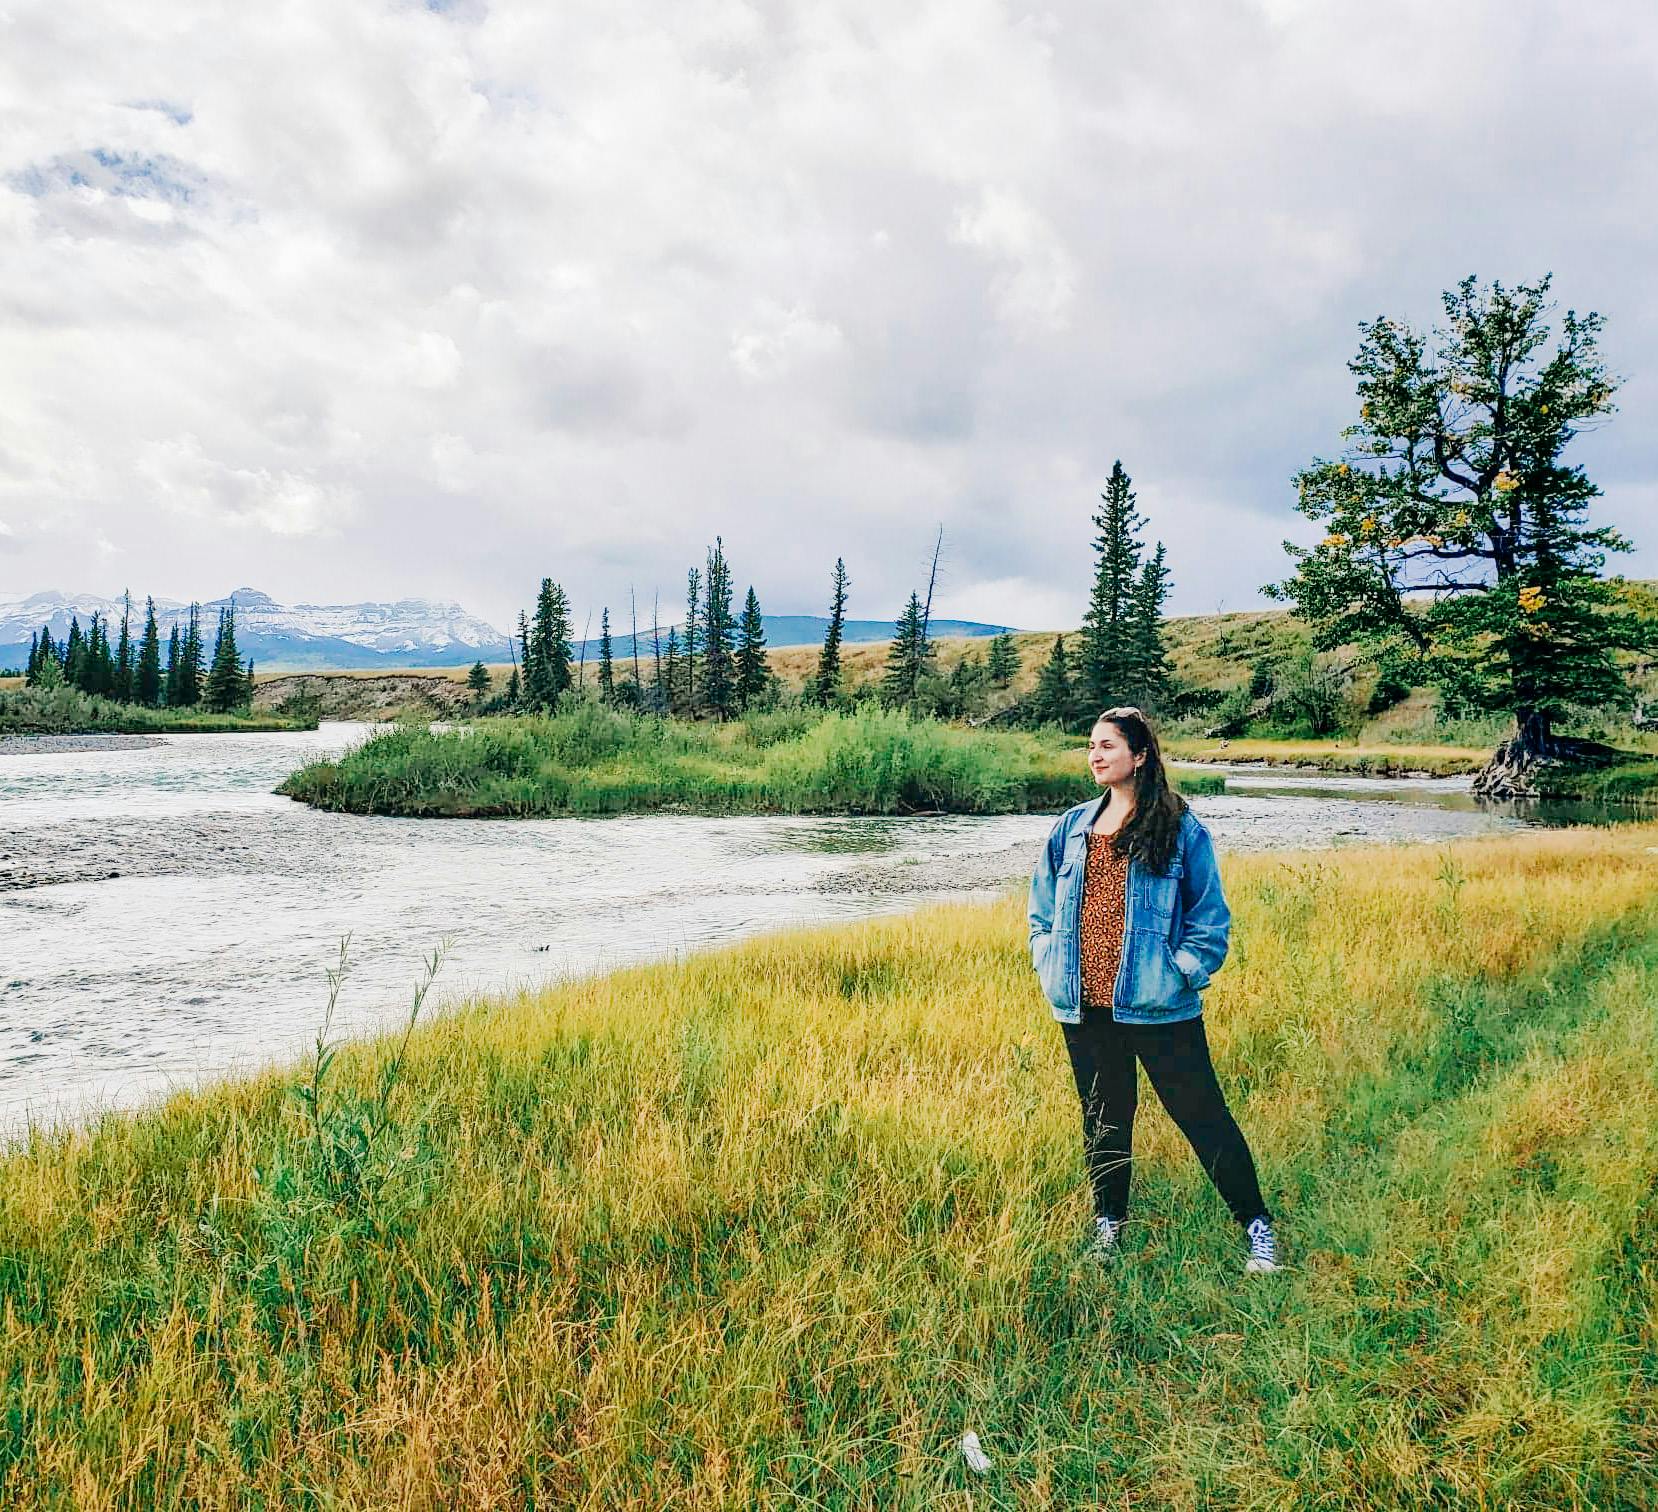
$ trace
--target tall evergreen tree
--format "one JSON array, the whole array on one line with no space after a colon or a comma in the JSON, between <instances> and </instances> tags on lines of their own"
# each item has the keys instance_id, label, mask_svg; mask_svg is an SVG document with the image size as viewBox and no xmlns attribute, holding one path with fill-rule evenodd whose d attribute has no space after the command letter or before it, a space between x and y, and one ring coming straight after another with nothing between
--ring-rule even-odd
<instances>
[{"instance_id":1,"label":"tall evergreen tree","mask_svg":"<svg viewBox=\"0 0 1658 1512\"><path fill-rule=\"evenodd\" d=\"M1041 670L1030 704L1031 720L1038 725L1055 724L1069 729L1076 721L1076 695L1069 670L1063 634L1056 638L1049 658Z\"/></svg>"},{"instance_id":2,"label":"tall evergreen tree","mask_svg":"<svg viewBox=\"0 0 1658 1512\"><path fill-rule=\"evenodd\" d=\"M891 705L908 707L913 711L917 705L922 680L930 669L934 654L925 623L925 612L918 593L912 592L910 600L896 623L894 637L890 645L882 686L882 700Z\"/></svg>"},{"instance_id":3,"label":"tall evergreen tree","mask_svg":"<svg viewBox=\"0 0 1658 1512\"><path fill-rule=\"evenodd\" d=\"M66 637L63 661L63 682L69 686L79 688L83 674L82 667L86 650L86 639L79 625L77 615L72 614L70 627Z\"/></svg>"},{"instance_id":4,"label":"tall evergreen tree","mask_svg":"<svg viewBox=\"0 0 1658 1512\"><path fill-rule=\"evenodd\" d=\"M254 665L254 660L250 657L246 664L244 703L251 713L256 687Z\"/></svg>"},{"instance_id":5,"label":"tall evergreen tree","mask_svg":"<svg viewBox=\"0 0 1658 1512\"><path fill-rule=\"evenodd\" d=\"M696 673L697 653L700 646L701 574L697 568L688 570L686 617L681 645L683 663L681 703L685 716L694 718L697 710L699 690Z\"/></svg>"},{"instance_id":6,"label":"tall evergreen tree","mask_svg":"<svg viewBox=\"0 0 1658 1512\"><path fill-rule=\"evenodd\" d=\"M833 575L831 612L815 678L810 690L814 702L824 706L830 705L839 696L841 676L841 653L849 582L843 559L837 558Z\"/></svg>"},{"instance_id":7,"label":"tall evergreen tree","mask_svg":"<svg viewBox=\"0 0 1658 1512\"><path fill-rule=\"evenodd\" d=\"M708 552L704 622L703 628L704 654L703 694L708 708L715 718L723 720L731 717L736 707L736 687L733 664L734 630L730 568L723 552L723 540L717 536L715 547Z\"/></svg>"},{"instance_id":8,"label":"tall evergreen tree","mask_svg":"<svg viewBox=\"0 0 1658 1512\"><path fill-rule=\"evenodd\" d=\"M34 682L40 651L37 634L32 633L30 647L25 668L25 686L31 686Z\"/></svg>"},{"instance_id":9,"label":"tall evergreen tree","mask_svg":"<svg viewBox=\"0 0 1658 1512\"><path fill-rule=\"evenodd\" d=\"M616 698L614 672L613 647L607 605L602 609L600 646L599 685L601 698L608 703L614 703Z\"/></svg>"},{"instance_id":10,"label":"tall evergreen tree","mask_svg":"<svg viewBox=\"0 0 1658 1512\"><path fill-rule=\"evenodd\" d=\"M114 658L114 675L112 681L112 694L120 702L131 702L134 696L135 678L135 650L130 627L130 589L124 594L124 610L117 649Z\"/></svg>"},{"instance_id":11,"label":"tall evergreen tree","mask_svg":"<svg viewBox=\"0 0 1658 1512\"><path fill-rule=\"evenodd\" d=\"M233 602L220 610L213 655L203 696L210 712L229 713L244 705L247 699L247 685L235 638L235 613Z\"/></svg>"},{"instance_id":12,"label":"tall evergreen tree","mask_svg":"<svg viewBox=\"0 0 1658 1512\"><path fill-rule=\"evenodd\" d=\"M538 596L534 618L530 631L530 647L526 652L525 696L532 708L549 712L555 709L559 699L573 685L570 612L568 600L562 587L549 578L543 578Z\"/></svg>"},{"instance_id":13,"label":"tall evergreen tree","mask_svg":"<svg viewBox=\"0 0 1658 1512\"><path fill-rule=\"evenodd\" d=\"M518 624L518 637L523 669L523 674L518 696L513 700L514 704L522 703L526 709L532 707L531 689L540 685L542 679L537 666L538 651L530 630L527 615L520 610Z\"/></svg>"},{"instance_id":14,"label":"tall evergreen tree","mask_svg":"<svg viewBox=\"0 0 1658 1512\"><path fill-rule=\"evenodd\" d=\"M765 636L761 611L754 587L749 585L740 624L739 641L736 656L736 679L737 705L741 710L750 707L764 694L769 680L769 671L765 651Z\"/></svg>"},{"instance_id":15,"label":"tall evergreen tree","mask_svg":"<svg viewBox=\"0 0 1658 1512\"><path fill-rule=\"evenodd\" d=\"M63 663L61 656L61 649L52 642L48 627L42 631L40 652L37 657L32 686L47 691L60 687L64 684Z\"/></svg>"},{"instance_id":16,"label":"tall evergreen tree","mask_svg":"<svg viewBox=\"0 0 1658 1512\"><path fill-rule=\"evenodd\" d=\"M670 626L663 656L662 678L665 691L665 699L662 707L665 714L675 712L681 679L679 639L676 627Z\"/></svg>"},{"instance_id":17,"label":"tall evergreen tree","mask_svg":"<svg viewBox=\"0 0 1658 1512\"><path fill-rule=\"evenodd\" d=\"M147 610L144 630L138 653L133 692L137 701L147 707L154 707L160 702L161 688L161 671L159 631L152 597L147 599Z\"/></svg>"},{"instance_id":18,"label":"tall evergreen tree","mask_svg":"<svg viewBox=\"0 0 1658 1512\"><path fill-rule=\"evenodd\" d=\"M162 699L166 706L173 707L179 703L181 664L180 637L177 621L171 627L162 694Z\"/></svg>"},{"instance_id":19,"label":"tall evergreen tree","mask_svg":"<svg viewBox=\"0 0 1658 1512\"><path fill-rule=\"evenodd\" d=\"M1137 579L1132 611L1132 635L1131 639L1133 700L1145 709L1156 710L1167 693L1169 678L1168 660L1163 631L1163 610L1169 589L1169 574L1164 544L1159 540Z\"/></svg>"},{"instance_id":20,"label":"tall evergreen tree","mask_svg":"<svg viewBox=\"0 0 1658 1512\"><path fill-rule=\"evenodd\" d=\"M192 602L181 645L178 704L182 707L192 707L201 703L206 677L206 660L204 643L201 629L199 604Z\"/></svg>"},{"instance_id":21,"label":"tall evergreen tree","mask_svg":"<svg viewBox=\"0 0 1658 1512\"><path fill-rule=\"evenodd\" d=\"M511 669L505 695L507 706L512 709L516 709L520 706L522 699L522 690L518 667L515 663Z\"/></svg>"},{"instance_id":22,"label":"tall evergreen tree","mask_svg":"<svg viewBox=\"0 0 1658 1512\"><path fill-rule=\"evenodd\" d=\"M476 701L481 702L491 690L491 678L488 670L480 657L468 672L467 684Z\"/></svg>"},{"instance_id":23,"label":"tall evergreen tree","mask_svg":"<svg viewBox=\"0 0 1658 1512\"><path fill-rule=\"evenodd\" d=\"M655 713L662 714L667 711L668 705L663 660L663 650L660 632L660 608L658 591L653 590L652 628L653 646L652 707Z\"/></svg>"},{"instance_id":24,"label":"tall evergreen tree","mask_svg":"<svg viewBox=\"0 0 1658 1512\"><path fill-rule=\"evenodd\" d=\"M1136 536L1140 521L1130 480L1119 460L1114 463L1100 507L1092 517L1098 532L1094 542L1097 557L1095 580L1083 622L1082 645L1077 674L1078 692L1084 701L1102 707L1125 702L1133 672L1133 609L1140 549Z\"/></svg>"},{"instance_id":25,"label":"tall evergreen tree","mask_svg":"<svg viewBox=\"0 0 1658 1512\"><path fill-rule=\"evenodd\" d=\"M998 688L1005 688L1010 685L1020 668L1020 656L1011 632L1005 631L992 637L987 660L987 669L991 683Z\"/></svg>"},{"instance_id":26,"label":"tall evergreen tree","mask_svg":"<svg viewBox=\"0 0 1658 1512\"><path fill-rule=\"evenodd\" d=\"M82 690L95 696L108 697L113 695L115 683L115 667L108 640L107 625L100 613L95 611L89 632L86 649L82 659Z\"/></svg>"}]
</instances>

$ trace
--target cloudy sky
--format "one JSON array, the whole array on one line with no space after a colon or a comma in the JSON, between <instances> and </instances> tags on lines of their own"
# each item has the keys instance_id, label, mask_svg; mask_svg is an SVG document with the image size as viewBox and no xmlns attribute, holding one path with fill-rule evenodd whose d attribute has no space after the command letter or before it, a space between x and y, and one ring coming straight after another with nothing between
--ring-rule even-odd
<instances>
[{"instance_id":1,"label":"cloudy sky","mask_svg":"<svg viewBox=\"0 0 1658 1512\"><path fill-rule=\"evenodd\" d=\"M1441 290L1469 272L1516 282L1552 269L1560 304L1603 311L1622 413L1576 448L1640 550L1625 570L1658 576L1658 112L1658 14L1647 2L1218 0L1025 6L982 0L587 0L234 4L12 0L0 9L0 592L64 589L207 598L248 583L291 603L434 596L507 624L544 573L565 582L577 606L682 601L685 573L717 533L768 612L824 612L833 558L847 558L855 616L887 617L922 578L935 529L946 532L942 613L1045 629L1078 622L1090 574L1089 515L1112 459L1121 456L1174 566L1176 611L1252 607L1298 526L1286 480L1349 420L1356 322L1383 312L1429 324Z\"/></svg>"}]
</instances>

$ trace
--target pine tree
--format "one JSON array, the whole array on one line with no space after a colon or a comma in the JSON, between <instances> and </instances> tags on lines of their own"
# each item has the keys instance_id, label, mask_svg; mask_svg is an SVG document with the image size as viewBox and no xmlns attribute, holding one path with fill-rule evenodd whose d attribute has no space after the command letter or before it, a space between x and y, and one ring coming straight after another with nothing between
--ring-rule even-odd
<instances>
[{"instance_id":1,"label":"pine tree","mask_svg":"<svg viewBox=\"0 0 1658 1512\"><path fill-rule=\"evenodd\" d=\"M1056 724L1069 729L1075 721L1076 698L1068 666L1063 635L1056 637L1049 659L1043 666L1030 702L1031 721L1037 725Z\"/></svg>"},{"instance_id":2,"label":"pine tree","mask_svg":"<svg viewBox=\"0 0 1658 1512\"><path fill-rule=\"evenodd\" d=\"M130 590L124 594L124 610L118 645L114 659L114 674L112 680L112 695L116 700L124 703L131 702L134 696L135 672L134 646L130 629Z\"/></svg>"},{"instance_id":3,"label":"pine tree","mask_svg":"<svg viewBox=\"0 0 1658 1512\"><path fill-rule=\"evenodd\" d=\"M681 675L679 667L680 653L677 628L671 626L666 643L663 668L663 680L667 694L663 708L665 713L674 713Z\"/></svg>"},{"instance_id":4,"label":"pine tree","mask_svg":"<svg viewBox=\"0 0 1658 1512\"><path fill-rule=\"evenodd\" d=\"M489 671L480 657L468 672L467 684L476 701L481 702L489 693L492 685Z\"/></svg>"},{"instance_id":5,"label":"pine tree","mask_svg":"<svg viewBox=\"0 0 1658 1512\"><path fill-rule=\"evenodd\" d=\"M992 638L988 654L987 669L991 683L998 688L1008 688L1020 669L1020 656L1011 632L1003 631Z\"/></svg>"},{"instance_id":6,"label":"pine tree","mask_svg":"<svg viewBox=\"0 0 1658 1512\"><path fill-rule=\"evenodd\" d=\"M64 682L63 666L59 648L53 644L47 627L42 633L40 652L37 659L32 686L47 691L61 687Z\"/></svg>"},{"instance_id":7,"label":"pine tree","mask_svg":"<svg viewBox=\"0 0 1658 1512\"><path fill-rule=\"evenodd\" d=\"M107 698L113 694L115 682L115 668L109 645L106 625L100 613L95 611L81 662L81 690L89 694Z\"/></svg>"},{"instance_id":8,"label":"pine tree","mask_svg":"<svg viewBox=\"0 0 1658 1512\"><path fill-rule=\"evenodd\" d=\"M570 612L568 600L562 587L549 578L543 578L526 652L524 696L534 710L552 712L560 699L573 685Z\"/></svg>"},{"instance_id":9,"label":"pine tree","mask_svg":"<svg viewBox=\"0 0 1658 1512\"><path fill-rule=\"evenodd\" d=\"M882 684L882 700L890 705L909 707L914 712L919 697L922 680L929 670L934 654L925 626L924 610L918 593L912 592L911 599L896 623Z\"/></svg>"},{"instance_id":10,"label":"pine tree","mask_svg":"<svg viewBox=\"0 0 1658 1512\"><path fill-rule=\"evenodd\" d=\"M1114 463L1100 509L1092 516L1099 533L1094 541L1097 559L1095 580L1083 622L1082 647L1076 679L1082 700L1099 707L1123 703L1129 694L1133 668L1133 608L1140 549L1136 536L1140 522L1130 481L1119 460Z\"/></svg>"},{"instance_id":11,"label":"pine tree","mask_svg":"<svg viewBox=\"0 0 1658 1512\"><path fill-rule=\"evenodd\" d=\"M760 607L754 588L749 585L740 625L740 637L736 656L737 678L737 704L740 709L746 709L755 703L765 692L770 676L765 651L765 635Z\"/></svg>"},{"instance_id":12,"label":"pine tree","mask_svg":"<svg viewBox=\"0 0 1658 1512\"><path fill-rule=\"evenodd\" d=\"M200 622L200 605L191 603L186 629L182 640L179 670L179 691L178 702L180 707L193 707L201 703L206 677L206 658Z\"/></svg>"},{"instance_id":13,"label":"pine tree","mask_svg":"<svg viewBox=\"0 0 1658 1512\"><path fill-rule=\"evenodd\" d=\"M686 619L680 648L683 661L681 704L684 715L689 718L695 718L698 702L698 688L696 674L696 656L700 645L701 573L697 568L688 570Z\"/></svg>"},{"instance_id":14,"label":"pine tree","mask_svg":"<svg viewBox=\"0 0 1658 1512\"><path fill-rule=\"evenodd\" d=\"M849 583L843 559L837 558L833 575L831 612L816 676L810 690L813 701L827 707L839 697L841 674L841 647L844 633L847 592Z\"/></svg>"},{"instance_id":15,"label":"pine tree","mask_svg":"<svg viewBox=\"0 0 1658 1512\"><path fill-rule=\"evenodd\" d=\"M732 591L729 565L723 554L723 540L717 536L715 547L708 552L703 629L704 655L703 693L707 707L717 720L731 718L736 706L736 688L733 663L734 625L732 611Z\"/></svg>"},{"instance_id":16,"label":"pine tree","mask_svg":"<svg viewBox=\"0 0 1658 1512\"><path fill-rule=\"evenodd\" d=\"M162 699L166 706L175 707L179 701L181 666L180 636L176 620L171 628L163 686Z\"/></svg>"},{"instance_id":17,"label":"pine tree","mask_svg":"<svg viewBox=\"0 0 1658 1512\"><path fill-rule=\"evenodd\" d=\"M246 664L244 705L251 713L256 686L253 658L249 658Z\"/></svg>"},{"instance_id":18,"label":"pine tree","mask_svg":"<svg viewBox=\"0 0 1658 1512\"><path fill-rule=\"evenodd\" d=\"M229 713L246 703L246 683L236 643L234 603L220 610L214 649L204 692L205 703L210 712Z\"/></svg>"},{"instance_id":19,"label":"pine tree","mask_svg":"<svg viewBox=\"0 0 1658 1512\"><path fill-rule=\"evenodd\" d=\"M161 691L161 673L159 632L152 598L148 598L145 626L138 654L133 693L138 702L147 707L154 707L159 703Z\"/></svg>"},{"instance_id":20,"label":"pine tree","mask_svg":"<svg viewBox=\"0 0 1658 1512\"><path fill-rule=\"evenodd\" d=\"M66 637L63 661L63 681L66 685L77 688L81 686L82 665L85 655L85 638L78 622L78 616L72 614L70 627Z\"/></svg>"},{"instance_id":21,"label":"pine tree","mask_svg":"<svg viewBox=\"0 0 1658 1512\"><path fill-rule=\"evenodd\" d=\"M519 695L513 701L515 705L521 703L527 710L533 707L533 689L540 685L543 680L538 667L538 649L531 634L526 614L520 610L518 624L518 636L522 659L523 672Z\"/></svg>"},{"instance_id":22,"label":"pine tree","mask_svg":"<svg viewBox=\"0 0 1658 1512\"><path fill-rule=\"evenodd\" d=\"M653 589L652 630L653 646L652 709L657 715L665 714L668 709L667 687L672 684L666 681L659 621L660 617L659 594Z\"/></svg>"},{"instance_id":23,"label":"pine tree","mask_svg":"<svg viewBox=\"0 0 1658 1512\"><path fill-rule=\"evenodd\" d=\"M25 686L33 686L40 652L37 634L32 633L30 647L25 668Z\"/></svg>"},{"instance_id":24,"label":"pine tree","mask_svg":"<svg viewBox=\"0 0 1658 1512\"><path fill-rule=\"evenodd\" d=\"M613 647L607 606L603 607L601 619L600 658L598 678L601 698L608 703L614 703L616 699L614 672Z\"/></svg>"},{"instance_id":25,"label":"pine tree","mask_svg":"<svg viewBox=\"0 0 1658 1512\"><path fill-rule=\"evenodd\" d=\"M518 708L521 702L522 694L521 685L518 667L514 663L510 672L505 696L507 707L514 709Z\"/></svg>"},{"instance_id":26,"label":"pine tree","mask_svg":"<svg viewBox=\"0 0 1658 1512\"><path fill-rule=\"evenodd\" d=\"M1131 647L1132 673L1132 701L1149 710L1158 708L1168 690L1169 670L1162 625L1163 609L1169 588L1169 574L1164 544L1159 541L1137 580L1133 604Z\"/></svg>"}]
</instances>

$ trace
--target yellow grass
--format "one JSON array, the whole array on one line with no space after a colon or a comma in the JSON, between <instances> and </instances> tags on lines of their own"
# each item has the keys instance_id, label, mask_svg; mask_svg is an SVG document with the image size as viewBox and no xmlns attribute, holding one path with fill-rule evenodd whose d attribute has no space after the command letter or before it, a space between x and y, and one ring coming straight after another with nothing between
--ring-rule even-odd
<instances>
[{"instance_id":1,"label":"yellow grass","mask_svg":"<svg viewBox=\"0 0 1658 1512\"><path fill-rule=\"evenodd\" d=\"M1658 1143L1658 825L1411 848L1227 859L1236 946L1208 1001L1216 1058L1279 1214L1292 1269L1244 1286L1235 1232L1160 1110L1142 1110L1133 1243L1105 1272L1080 1256L1087 1212L1070 1075L1027 964L1021 899L772 935L712 953L459 1009L418 1034L394 1106L391 1193L364 1206L318 1197L303 1118L274 1074L30 1147L0 1169L0 1499L14 1505L443 1507L1637 1506L1652 1487ZM997 1463L984 1483L964 1470L955 1443L973 1427ZM366 1090L387 1049L355 1047L337 1073Z\"/></svg>"}]
</instances>

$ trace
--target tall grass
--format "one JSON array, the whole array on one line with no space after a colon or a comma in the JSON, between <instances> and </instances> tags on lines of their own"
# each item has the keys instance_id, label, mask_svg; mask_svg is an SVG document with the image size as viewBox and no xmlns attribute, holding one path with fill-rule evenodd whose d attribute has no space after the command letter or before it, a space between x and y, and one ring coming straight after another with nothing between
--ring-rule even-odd
<instances>
[{"instance_id":1,"label":"tall grass","mask_svg":"<svg viewBox=\"0 0 1658 1512\"><path fill-rule=\"evenodd\" d=\"M75 688L61 687L51 690L24 688L0 692L0 734L218 733L316 729L317 717L290 717L273 714L213 714L199 708L181 709L153 708L91 696Z\"/></svg>"},{"instance_id":2,"label":"tall grass","mask_svg":"<svg viewBox=\"0 0 1658 1512\"><path fill-rule=\"evenodd\" d=\"M316 761L293 774L278 791L328 810L418 816L527 816L651 811L893 814L938 811L984 814L1059 808L1098 792L1086 770L1081 741L1060 752L1030 734L974 731L867 707L851 715L793 711L759 714L722 726L642 717L587 702L551 717L491 719L448 732L406 727L377 733L336 761Z\"/></svg>"},{"instance_id":3,"label":"tall grass","mask_svg":"<svg viewBox=\"0 0 1658 1512\"><path fill-rule=\"evenodd\" d=\"M271 1074L71 1134L37 1135L0 1163L0 1501L10 1506L1100 1507L1650 1507L1658 1439L1658 1019L1658 825L1414 848L1226 861L1236 946L1208 1001L1217 1061L1279 1217L1289 1270L1245 1279L1240 1239L1179 1137L1146 1099L1127 1251L1102 1270L1082 1255L1088 1207L1070 1072L1027 963L1021 900L775 935L690 959L456 1009L410 1037L379 1128L400 1172L383 1201L319 1186L316 1135L293 1076ZM349 1046L329 1069L340 1092L373 1101L399 1042ZM965 1470L956 1444L972 1428L994 1461L984 1481Z\"/></svg>"}]
</instances>

